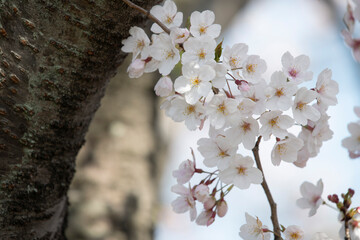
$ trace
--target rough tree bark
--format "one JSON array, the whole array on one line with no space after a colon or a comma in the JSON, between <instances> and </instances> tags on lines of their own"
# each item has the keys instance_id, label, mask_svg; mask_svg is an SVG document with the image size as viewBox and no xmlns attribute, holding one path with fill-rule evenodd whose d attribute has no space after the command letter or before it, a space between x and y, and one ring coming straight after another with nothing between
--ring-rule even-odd
<instances>
[{"instance_id":1,"label":"rough tree bark","mask_svg":"<svg viewBox=\"0 0 360 240\"><path fill-rule=\"evenodd\" d=\"M109 78L115 74L116 69L126 56L120 50L122 40L128 36L128 29L135 24L144 22L145 18L132 10L119 1L111 0L79 0L75 1L65 0L0 0L0 158L0 239L65 239L64 230L66 226L67 202L67 191L74 173L75 157L82 144L91 119L99 105ZM159 0L144 1L133 1L147 9Z\"/></svg>"}]
</instances>

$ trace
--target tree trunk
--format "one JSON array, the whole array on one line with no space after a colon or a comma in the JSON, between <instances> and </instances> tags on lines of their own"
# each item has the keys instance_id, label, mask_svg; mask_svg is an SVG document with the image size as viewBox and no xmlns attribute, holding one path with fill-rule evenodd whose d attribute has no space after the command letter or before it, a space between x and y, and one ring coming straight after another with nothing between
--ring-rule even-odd
<instances>
[{"instance_id":1,"label":"tree trunk","mask_svg":"<svg viewBox=\"0 0 360 240\"><path fill-rule=\"evenodd\" d=\"M0 146L0 239L65 239L64 231L66 226L67 200L67 191L74 173L75 158L82 144L91 119L99 105L109 78L115 74L116 69L126 56L120 51L122 39L128 37L128 29L132 26L144 22L145 18L119 1L105 0L79 0L75 2L68 0L0 0L0 127L1 131ZM134 2L147 8L159 0Z\"/></svg>"}]
</instances>

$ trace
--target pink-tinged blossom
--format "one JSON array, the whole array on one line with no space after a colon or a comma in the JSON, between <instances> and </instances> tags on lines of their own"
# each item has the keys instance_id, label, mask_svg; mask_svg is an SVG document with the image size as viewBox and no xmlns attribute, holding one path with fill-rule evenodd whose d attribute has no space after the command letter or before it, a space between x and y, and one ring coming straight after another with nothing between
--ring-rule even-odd
<instances>
[{"instance_id":1,"label":"pink-tinged blossom","mask_svg":"<svg viewBox=\"0 0 360 240\"><path fill-rule=\"evenodd\" d=\"M232 114L237 110L237 106L238 104L236 100L231 98L227 98L227 96L223 94L216 94L209 103L206 109L206 113L210 121L210 124L217 129L222 128L228 125L229 117Z\"/></svg>"},{"instance_id":2,"label":"pink-tinged blossom","mask_svg":"<svg viewBox=\"0 0 360 240\"><path fill-rule=\"evenodd\" d=\"M346 138L342 140L342 146L346 148L350 152L354 154L359 154L360 152L360 123L358 122L353 122L348 124L348 129L351 135L351 136Z\"/></svg>"},{"instance_id":3,"label":"pink-tinged blossom","mask_svg":"<svg viewBox=\"0 0 360 240\"><path fill-rule=\"evenodd\" d=\"M173 84L169 76L164 76L160 78L154 88L155 93L156 95L161 97L165 97L169 96L172 91L173 87Z\"/></svg>"},{"instance_id":4,"label":"pink-tinged blossom","mask_svg":"<svg viewBox=\"0 0 360 240\"><path fill-rule=\"evenodd\" d=\"M220 217L224 217L226 214L228 210L228 206L225 200L223 200L223 199L219 201L217 205L217 215Z\"/></svg>"},{"instance_id":5,"label":"pink-tinged blossom","mask_svg":"<svg viewBox=\"0 0 360 240\"><path fill-rule=\"evenodd\" d=\"M271 233L267 231L264 231L268 229L267 225L263 225L261 221L257 218L256 219L247 213L245 213L246 223L240 227L240 234L239 232L240 237L244 239L245 240L270 240L271 236Z\"/></svg>"},{"instance_id":6,"label":"pink-tinged blossom","mask_svg":"<svg viewBox=\"0 0 360 240\"><path fill-rule=\"evenodd\" d=\"M169 108L166 112L166 114L176 122L180 122L185 121L185 124L188 129L192 131L196 130L201 124L201 122L204 118L204 115L205 111L204 106L199 102L194 103L196 104L189 104L185 101L184 97L178 95L174 98L173 98L170 104Z\"/></svg>"},{"instance_id":7,"label":"pink-tinged blossom","mask_svg":"<svg viewBox=\"0 0 360 240\"><path fill-rule=\"evenodd\" d=\"M321 115L319 111L315 108L314 107L309 105L317 96L318 94L317 92L310 90L309 90L305 87L301 87L297 92L295 97L293 106L292 108L293 116L296 122L302 125L306 125L307 124L307 120L315 121L319 120L319 119Z\"/></svg>"},{"instance_id":8,"label":"pink-tinged blossom","mask_svg":"<svg viewBox=\"0 0 360 240\"><path fill-rule=\"evenodd\" d=\"M260 116L260 122L262 126L259 131L261 136L263 136L264 140L269 140L272 133L275 137L282 139L285 138L288 134L287 129L294 125L294 120L290 117L286 115L282 115L282 111L269 111L271 112L266 112Z\"/></svg>"},{"instance_id":9,"label":"pink-tinged blossom","mask_svg":"<svg viewBox=\"0 0 360 240\"><path fill-rule=\"evenodd\" d=\"M236 154L237 149L237 145L230 141L228 137L224 133L210 138L202 138L198 140L198 149L201 154L204 158L204 162L205 166L209 167L213 167L217 166L220 169L224 169L228 167L230 163L231 157Z\"/></svg>"},{"instance_id":10,"label":"pink-tinged blossom","mask_svg":"<svg viewBox=\"0 0 360 240\"><path fill-rule=\"evenodd\" d=\"M271 153L271 157L272 163L276 166L280 165L281 161L282 160L286 162L292 163L296 161L297 159L297 154L299 150L303 147L303 141L300 139L291 134L289 134L289 136L282 140L276 142Z\"/></svg>"},{"instance_id":11,"label":"pink-tinged blossom","mask_svg":"<svg viewBox=\"0 0 360 240\"><path fill-rule=\"evenodd\" d=\"M197 218L196 221L197 224L203 226L208 226L212 224L215 220L215 212L214 212L211 210L204 210L206 211L202 211Z\"/></svg>"},{"instance_id":12,"label":"pink-tinged blossom","mask_svg":"<svg viewBox=\"0 0 360 240\"><path fill-rule=\"evenodd\" d=\"M267 89L266 90L266 94L267 98L266 107L271 110L280 110L285 111L289 109L292 105L293 101L292 98L295 93L296 93L297 89L297 85L290 81L287 81L287 77L285 76L283 72L279 71L272 73L271 80Z\"/></svg>"},{"instance_id":13,"label":"pink-tinged blossom","mask_svg":"<svg viewBox=\"0 0 360 240\"><path fill-rule=\"evenodd\" d=\"M179 44L183 43L187 40L189 36L189 32L188 29L184 28L173 28L170 33L170 36L174 43L178 43Z\"/></svg>"},{"instance_id":14,"label":"pink-tinged blossom","mask_svg":"<svg viewBox=\"0 0 360 240\"><path fill-rule=\"evenodd\" d=\"M317 210L323 202L323 200L321 196L323 192L323 184L322 179L318 180L316 187L315 185L311 183L306 181L302 183L301 187L300 185L300 190L302 197L296 201L296 203L300 208L305 209L310 208L309 215L309 217L315 215Z\"/></svg>"},{"instance_id":15,"label":"pink-tinged blossom","mask_svg":"<svg viewBox=\"0 0 360 240\"><path fill-rule=\"evenodd\" d=\"M249 89L245 91L241 91L241 95L245 98L247 98L253 101L255 104L253 111L253 114L261 115L266 109L266 102L265 90L267 87L266 81L262 80L260 82L255 85L251 85Z\"/></svg>"},{"instance_id":16,"label":"pink-tinged blossom","mask_svg":"<svg viewBox=\"0 0 360 240\"><path fill-rule=\"evenodd\" d=\"M202 37L196 38L190 37L183 45L185 51L182 55L182 59L181 60L182 64L184 64L195 61L202 64L209 60L214 59L215 55L214 51L216 47L216 42L214 39L204 36Z\"/></svg>"},{"instance_id":17,"label":"pink-tinged blossom","mask_svg":"<svg viewBox=\"0 0 360 240\"><path fill-rule=\"evenodd\" d=\"M284 232L284 236L285 240L303 240L304 238L304 233L298 226L292 225L290 226L288 226Z\"/></svg>"},{"instance_id":18,"label":"pink-tinged blossom","mask_svg":"<svg viewBox=\"0 0 360 240\"><path fill-rule=\"evenodd\" d=\"M129 66L127 70L128 73L130 78L138 78L142 76L144 72L145 68L145 61L140 59L135 59Z\"/></svg>"},{"instance_id":19,"label":"pink-tinged blossom","mask_svg":"<svg viewBox=\"0 0 360 240\"><path fill-rule=\"evenodd\" d=\"M318 93L317 98L317 102L320 108L323 112L327 109L328 106L333 106L337 104L337 100L336 95L338 94L339 90L338 83L331 79L332 77L332 71L329 69L325 69L319 74L315 89Z\"/></svg>"},{"instance_id":20,"label":"pink-tinged blossom","mask_svg":"<svg viewBox=\"0 0 360 240\"><path fill-rule=\"evenodd\" d=\"M168 75L179 61L180 61L180 56L179 51L175 46L172 40L168 34L163 33L159 35L153 35L153 43L150 47L150 48L149 52L152 57L157 60L160 61L159 68L159 72L163 75Z\"/></svg>"},{"instance_id":21,"label":"pink-tinged blossom","mask_svg":"<svg viewBox=\"0 0 360 240\"><path fill-rule=\"evenodd\" d=\"M194 195L197 201L198 199L198 201L203 203L210 197L209 194L209 187L207 185L203 184L200 184L196 186L194 191Z\"/></svg>"},{"instance_id":22,"label":"pink-tinged blossom","mask_svg":"<svg viewBox=\"0 0 360 240\"><path fill-rule=\"evenodd\" d=\"M177 12L177 8L174 2L170 0L166 0L163 6L157 5L155 5L150 11L150 13L163 23L164 25L170 29L175 27L179 27L182 23L183 19L183 13L181 12ZM158 24L154 23L151 28L151 31L158 34L164 32L164 31Z\"/></svg>"},{"instance_id":23,"label":"pink-tinged blossom","mask_svg":"<svg viewBox=\"0 0 360 240\"><path fill-rule=\"evenodd\" d=\"M360 62L360 39L357 39L353 38L350 32L346 30L344 30L343 29L342 34L347 45L352 49L353 55L356 61L359 62Z\"/></svg>"},{"instance_id":24,"label":"pink-tinged blossom","mask_svg":"<svg viewBox=\"0 0 360 240\"><path fill-rule=\"evenodd\" d=\"M195 37L199 37L204 36L210 38L216 38L220 35L221 27L219 24L213 24L215 20L215 13L209 10L206 10L202 12L195 11L191 14L190 19L191 27L190 25L190 30L191 34Z\"/></svg>"},{"instance_id":25,"label":"pink-tinged blossom","mask_svg":"<svg viewBox=\"0 0 360 240\"><path fill-rule=\"evenodd\" d=\"M132 59L133 62L139 55L141 55L141 59L144 59L148 57L148 53L147 49L150 43L150 41L144 30L138 27L134 26L129 29L130 36L122 41L123 47L120 49L124 52L133 54Z\"/></svg>"},{"instance_id":26,"label":"pink-tinged blossom","mask_svg":"<svg viewBox=\"0 0 360 240\"><path fill-rule=\"evenodd\" d=\"M171 190L173 192L180 195L180 196L171 203L174 212L179 213L184 213L188 211L189 211L190 215L190 220L193 221L195 220L197 215L196 204L192 191L192 190L185 187L183 185L177 184L172 187Z\"/></svg>"},{"instance_id":27,"label":"pink-tinged blossom","mask_svg":"<svg viewBox=\"0 0 360 240\"><path fill-rule=\"evenodd\" d=\"M253 166L254 162L251 157L248 156L244 157L240 154L236 154L231 160L229 167L225 169L220 171L219 176L220 180L226 184L233 184L237 187L241 189L245 189L249 188L251 184L261 184L263 180L262 172L258 169Z\"/></svg>"},{"instance_id":28,"label":"pink-tinged blossom","mask_svg":"<svg viewBox=\"0 0 360 240\"><path fill-rule=\"evenodd\" d=\"M244 147L249 150L253 150L252 149L255 145L256 138L259 134L259 125L257 121L253 118L251 117L246 117L248 118L243 118L238 121L233 127L229 128L226 132L231 140L237 143L243 143Z\"/></svg>"},{"instance_id":29,"label":"pink-tinged blossom","mask_svg":"<svg viewBox=\"0 0 360 240\"><path fill-rule=\"evenodd\" d=\"M258 56L256 55L250 55L245 61L243 65L242 73L244 78L249 82L255 84L259 82L262 76L262 74L266 71L267 67L266 62Z\"/></svg>"},{"instance_id":30,"label":"pink-tinged blossom","mask_svg":"<svg viewBox=\"0 0 360 240\"><path fill-rule=\"evenodd\" d=\"M175 81L174 87L176 92L180 93L185 95L185 99L187 103L191 104L195 104L202 97L206 97L210 93L212 86L210 81L214 78L216 73L210 66L206 65L200 65L195 62L192 62L187 64L183 65L182 72L183 76L178 77Z\"/></svg>"},{"instance_id":31,"label":"pink-tinged blossom","mask_svg":"<svg viewBox=\"0 0 360 240\"><path fill-rule=\"evenodd\" d=\"M308 81L312 79L313 75L314 74L310 71L306 71L309 67L310 63L310 61L309 57L305 55L301 55L294 58L289 52L286 52L282 57L281 61L283 66L283 71L287 77L290 81L296 84L299 84L305 81Z\"/></svg>"},{"instance_id":32,"label":"pink-tinged blossom","mask_svg":"<svg viewBox=\"0 0 360 240\"><path fill-rule=\"evenodd\" d=\"M191 179L195 172L195 164L193 161L189 160L186 160L182 162L179 167L178 170L174 170L172 174L177 180L177 183L180 184L184 184L188 182Z\"/></svg>"},{"instance_id":33,"label":"pink-tinged blossom","mask_svg":"<svg viewBox=\"0 0 360 240\"><path fill-rule=\"evenodd\" d=\"M248 48L247 44L239 43L234 45L230 48L229 46L226 46L223 52L223 62L225 66L226 66L228 70L235 69L233 70L238 69L242 67L244 63L248 56L247 54Z\"/></svg>"},{"instance_id":34,"label":"pink-tinged blossom","mask_svg":"<svg viewBox=\"0 0 360 240\"><path fill-rule=\"evenodd\" d=\"M313 235L311 240L334 240L332 239L331 238L327 236L328 235L322 232L318 232Z\"/></svg>"},{"instance_id":35,"label":"pink-tinged blossom","mask_svg":"<svg viewBox=\"0 0 360 240\"><path fill-rule=\"evenodd\" d=\"M354 30L355 20L352 7L349 2L347 5L347 10L344 16L343 20L346 26L350 33L353 33Z\"/></svg>"}]
</instances>

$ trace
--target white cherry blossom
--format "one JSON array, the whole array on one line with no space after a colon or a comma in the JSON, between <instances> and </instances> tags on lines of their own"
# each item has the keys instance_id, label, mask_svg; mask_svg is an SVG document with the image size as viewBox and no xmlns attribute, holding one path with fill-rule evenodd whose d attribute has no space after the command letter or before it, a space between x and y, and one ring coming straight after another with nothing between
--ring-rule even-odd
<instances>
[{"instance_id":1,"label":"white cherry blossom","mask_svg":"<svg viewBox=\"0 0 360 240\"><path fill-rule=\"evenodd\" d=\"M353 122L348 124L348 129L351 135L351 136L346 138L342 140L342 146L349 150L349 152L356 153L360 153L360 123L358 122Z\"/></svg>"},{"instance_id":2,"label":"white cherry blossom","mask_svg":"<svg viewBox=\"0 0 360 240\"><path fill-rule=\"evenodd\" d=\"M183 43L187 40L189 36L189 32L188 29L184 28L173 28L172 30L171 28L170 36L174 43Z\"/></svg>"},{"instance_id":3,"label":"white cherry blossom","mask_svg":"<svg viewBox=\"0 0 360 240\"><path fill-rule=\"evenodd\" d=\"M178 170L174 170L172 174L177 180L178 185L179 184L183 184L186 183L191 179L195 172L195 164L193 161L189 160L184 160L180 165Z\"/></svg>"},{"instance_id":4,"label":"white cherry blossom","mask_svg":"<svg viewBox=\"0 0 360 240\"><path fill-rule=\"evenodd\" d=\"M269 140L271 134L272 134L276 137L283 139L284 138L288 135L287 129L291 127L294 123L294 120L290 117L286 115L282 115L282 111L269 111L271 112L266 112L260 116L260 124L261 122L262 126L260 129L260 135L262 135L264 139L265 140Z\"/></svg>"},{"instance_id":5,"label":"white cherry blossom","mask_svg":"<svg viewBox=\"0 0 360 240\"><path fill-rule=\"evenodd\" d=\"M267 87L267 85L265 81L261 80L260 82L255 85L251 85L249 89L246 91L241 91L241 94L242 96L251 100L255 103L255 105L253 109L253 114L261 115L266 109L266 101L265 90Z\"/></svg>"},{"instance_id":6,"label":"white cherry blossom","mask_svg":"<svg viewBox=\"0 0 360 240\"><path fill-rule=\"evenodd\" d=\"M262 225L262 223L257 217L256 219L247 213L245 211L246 224L242 225L240 228L240 234L239 232L240 237L244 239L245 240L270 240L271 236L271 232L265 232L264 229L268 229L267 225Z\"/></svg>"},{"instance_id":7,"label":"white cherry blossom","mask_svg":"<svg viewBox=\"0 0 360 240\"><path fill-rule=\"evenodd\" d=\"M160 78L154 88L154 90L157 96L164 97L165 97L169 96L172 91L173 88L173 84L169 76L164 76Z\"/></svg>"},{"instance_id":8,"label":"white cherry blossom","mask_svg":"<svg viewBox=\"0 0 360 240\"><path fill-rule=\"evenodd\" d=\"M232 157L229 167L223 170L220 170L219 176L220 180L226 184L233 184L237 187L241 189L245 189L249 188L251 184L261 184L263 180L263 176L261 171L253 166L254 162L252 158L248 156L244 157L240 154L236 154L236 155Z\"/></svg>"},{"instance_id":9,"label":"white cherry blossom","mask_svg":"<svg viewBox=\"0 0 360 240\"><path fill-rule=\"evenodd\" d=\"M210 121L210 124L216 128L216 129L223 128L223 127L229 125L227 124L228 122L229 116L237 110L238 103L235 99L229 98L224 94L216 94L209 103L206 109L206 113Z\"/></svg>"},{"instance_id":10,"label":"white cherry blossom","mask_svg":"<svg viewBox=\"0 0 360 240\"><path fill-rule=\"evenodd\" d=\"M203 162L204 162L205 166L209 167L213 167L217 166L220 169L224 169L228 167L230 163L232 156L236 154L237 149L237 145L231 142L228 138L225 133L221 133L219 130L219 134L210 138L202 138L198 140L198 149L201 154L204 158Z\"/></svg>"},{"instance_id":11,"label":"white cherry blossom","mask_svg":"<svg viewBox=\"0 0 360 240\"><path fill-rule=\"evenodd\" d=\"M138 27L134 26L129 29L130 36L122 41L123 47L120 49L124 52L133 54L132 59L133 62L139 55L141 55L141 59L144 59L148 57L148 53L147 49L150 43L150 41L144 30Z\"/></svg>"},{"instance_id":12,"label":"white cherry blossom","mask_svg":"<svg viewBox=\"0 0 360 240\"><path fill-rule=\"evenodd\" d=\"M318 180L316 187L315 185L311 183L306 181L301 184L300 189L300 190L302 197L296 201L296 203L300 208L305 209L310 208L309 215L309 217L315 215L317 210L323 202L324 201L321 197L321 196L323 192L323 184L322 179Z\"/></svg>"},{"instance_id":13,"label":"white cherry blossom","mask_svg":"<svg viewBox=\"0 0 360 240\"><path fill-rule=\"evenodd\" d=\"M220 35L221 27L219 24L213 24L215 20L215 13L209 10L206 10L202 12L195 11L191 14L190 19L191 27L190 25L190 30L191 34L195 37L205 36L211 38L216 38Z\"/></svg>"},{"instance_id":14,"label":"white cherry blossom","mask_svg":"<svg viewBox=\"0 0 360 240\"><path fill-rule=\"evenodd\" d=\"M302 125L306 125L308 119L312 121L318 121L321 115L320 113L317 109L312 106L308 105L310 103L316 98L318 94L315 91L309 90L305 87L301 87L297 92L295 97L293 106L292 108L293 116L296 122Z\"/></svg>"},{"instance_id":15,"label":"white cherry blossom","mask_svg":"<svg viewBox=\"0 0 360 240\"><path fill-rule=\"evenodd\" d=\"M150 11L151 14L159 20L167 27L170 29L175 27L179 27L182 23L183 19L183 13L181 12L177 12L177 8L174 2L170 0L166 0L163 6L157 5L154 6ZM158 25L159 24L154 23L151 28L151 31L155 33L161 33L165 31Z\"/></svg>"},{"instance_id":16,"label":"white cherry blossom","mask_svg":"<svg viewBox=\"0 0 360 240\"><path fill-rule=\"evenodd\" d=\"M284 232L284 234L285 240L303 240L304 238L304 233L298 226L292 225L290 226L288 226Z\"/></svg>"},{"instance_id":17,"label":"white cherry blossom","mask_svg":"<svg viewBox=\"0 0 360 240\"><path fill-rule=\"evenodd\" d=\"M202 119L203 121L205 110L203 106L200 102L196 102L195 104L188 104L183 97L177 95L177 97L173 98L171 102L171 106L169 108L167 115L173 119L174 121L179 122L185 121L185 125L186 125L188 129L192 131L197 129L201 124Z\"/></svg>"},{"instance_id":18,"label":"white cherry blossom","mask_svg":"<svg viewBox=\"0 0 360 240\"><path fill-rule=\"evenodd\" d=\"M253 118L251 117L246 117L248 118L243 118L239 120L237 124L227 130L226 132L232 141L236 142L237 143L243 143L244 147L249 150L251 150L255 145L256 138L259 134L259 125L257 121Z\"/></svg>"},{"instance_id":19,"label":"white cherry blossom","mask_svg":"<svg viewBox=\"0 0 360 240\"><path fill-rule=\"evenodd\" d=\"M215 212L214 212L211 210L203 210L199 215L196 220L196 223L201 226L208 226L212 224L215 220Z\"/></svg>"},{"instance_id":20,"label":"white cherry blossom","mask_svg":"<svg viewBox=\"0 0 360 240\"><path fill-rule=\"evenodd\" d=\"M294 82L295 84L299 84L305 81L308 81L312 79L313 75L312 71L307 71L307 68L308 70L310 64L310 60L308 56L302 55L298 56L294 58L289 52L286 52L282 57L281 61L283 66L283 71L290 81Z\"/></svg>"},{"instance_id":21,"label":"white cherry blossom","mask_svg":"<svg viewBox=\"0 0 360 240\"><path fill-rule=\"evenodd\" d=\"M286 77L283 72L279 71L272 73L271 80L267 89L266 90L266 95L268 98L265 106L271 110L280 110L285 111L289 109L292 105L293 101L292 100L292 96L296 93L297 89L297 85L291 82L288 82Z\"/></svg>"},{"instance_id":22,"label":"white cherry blossom","mask_svg":"<svg viewBox=\"0 0 360 240\"><path fill-rule=\"evenodd\" d=\"M239 43L234 45L230 48L229 46L226 46L223 52L223 62L225 66L226 66L228 70L234 69L238 69L242 67L244 63L248 56L247 54L248 50L248 46L247 45L242 43Z\"/></svg>"},{"instance_id":23,"label":"white cherry blossom","mask_svg":"<svg viewBox=\"0 0 360 240\"><path fill-rule=\"evenodd\" d=\"M206 37L207 36L203 36L198 38L190 37L183 45L185 51L182 56L182 64L184 64L195 61L195 62L204 63L209 60L210 60L214 59L215 55L214 51L216 47L216 43L214 39Z\"/></svg>"},{"instance_id":24,"label":"white cherry blossom","mask_svg":"<svg viewBox=\"0 0 360 240\"><path fill-rule=\"evenodd\" d=\"M150 47L149 51L151 56L155 59L159 61L160 61L159 68L159 72L163 75L168 75L179 61L180 61L180 56L179 51L175 46L172 40L168 34L162 33L162 34L155 36L153 34L153 43Z\"/></svg>"},{"instance_id":25,"label":"white cherry blossom","mask_svg":"<svg viewBox=\"0 0 360 240\"><path fill-rule=\"evenodd\" d=\"M351 33L348 31L344 29L342 32L342 34L346 43L352 50L353 55L356 61L360 62L360 39L358 38L353 38Z\"/></svg>"},{"instance_id":26,"label":"white cherry blossom","mask_svg":"<svg viewBox=\"0 0 360 240\"><path fill-rule=\"evenodd\" d=\"M300 139L291 134L289 134L289 136L282 140L276 142L271 153L271 157L272 163L276 166L280 165L281 161L282 160L291 163L295 162L297 159L297 154L299 150L303 147L303 141Z\"/></svg>"},{"instance_id":27,"label":"white cherry blossom","mask_svg":"<svg viewBox=\"0 0 360 240\"><path fill-rule=\"evenodd\" d=\"M226 83L226 79L225 75L227 74L227 70L224 64L218 63L215 60L211 59L207 61L206 62L205 64L210 66L215 70L216 74L215 78L211 81L213 87L220 89L224 87Z\"/></svg>"},{"instance_id":28,"label":"white cherry blossom","mask_svg":"<svg viewBox=\"0 0 360 240\"><path fill-rule=\"evenodd\" d=\"M328 106L333 106L337 104L337 100L336 96L339 91L338 83L331 79L332 75L332 71L329 69L325 69L319 74L318 79L316 85L316 91L318 92L317 99L318 104L323 111L325 111L326 110Z\"/></svg>"},{"instance_id":29,"label":"white cherry blossom","mask_svg":"<svg viewBox=\"0 0 360 240\"><path fill-rule=\"evenodd\" d=\"M172 187L171 190L173 192L180 195L180 196L171 203L174 212L179 213L185 213L185 212L189 211L190 215L190 221L194 221L197 215L196 204L196 203L193 196L192 190L185 187L183 185L177 184Z\"/></svg>"},{"instance_id":30,"label":"white cherry blossom","mask_svg":"<svg viewBox=\"0 0 360 240\"><path fill-rule=\"evenodd\" d=\"M184 65L183 64L182 71L183 76L178 77L175 81L174 87L177 92L185 95L186 102L193 105L202 97L206 97L211 90L212 86L210 81L214 78L216 74L214 70L210 66L206 65L200 65L195 62L192 62Z\"/></svg>"},{"instance_id":31,"label":"white cherry blossom","mask_svg":"<svg viewBox=\"0 0 360 240\"><path fill-rule=\"evenodd\" d=\"M261 78L262 74L266 71L267 67L266 62L258 56L256 55L250 55L245 61L243 65L242 73L244 78L249 82L254 84L258 83Z\"/></svg>"}]
</instances>

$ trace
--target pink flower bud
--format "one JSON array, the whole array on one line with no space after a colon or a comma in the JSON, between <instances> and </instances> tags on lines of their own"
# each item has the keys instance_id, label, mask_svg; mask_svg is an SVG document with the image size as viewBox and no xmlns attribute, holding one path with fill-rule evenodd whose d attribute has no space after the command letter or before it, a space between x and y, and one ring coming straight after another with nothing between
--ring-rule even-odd
<instances>
[{"instance_id":1,"label":"pink flower bud","mask_svg":"<svg viewBox=\"0 0 360 240\"><path fill-rule=\"evenodd\" d=\"M217 210L217 215L220 217L224 217L226 215L228 208L226 201L222 200L218 203Z\"/></svg>"},{"instance_id":2,"label":"pink flower bud","mask_svg":"<svg viewBox=\"0 0 360 240\"><path fill-rule=\"evenodd\" d=\"M216 201L215 197L211 196L209 196L204 202L204 208L205 210L209 210L213 208L215 206L216 202Z\"/></svg>"},{"instance_id":3,"label":"pink flower bud","mask_svg":"<svg viewBox=\"0 0 360 240\"><path fill-rule=\"evenodd\" d=\"M142 76L144 72L145 66L145 61L144 61L140 59L135 59L129 66L127 70L128 73L130 78L138 78Z\"/></svg>"},{"instance_id":4,"label":"pink flower bud","mask_svg":"<svg viewBox=\"0 0 360 240\"><path fill-rule=\"evenodd\" d=\"M171 93L173 88L173 84L171 80L168 76L162 76L157 83L154 88L156 95L162 97L166 97Z\"/></svg>"},{"instance_id":5,"label":"pink flower bud","mask_svg":"<svg viewBox=\"0 0 360 240\"><path fill-rule=\"evenodd\" d=\"M249 91L250 89L250 87L247 81L243 80L237 80L236 79L235 84L238 85L238 89L241 91Z\"/></svg>"}]
</instances>

